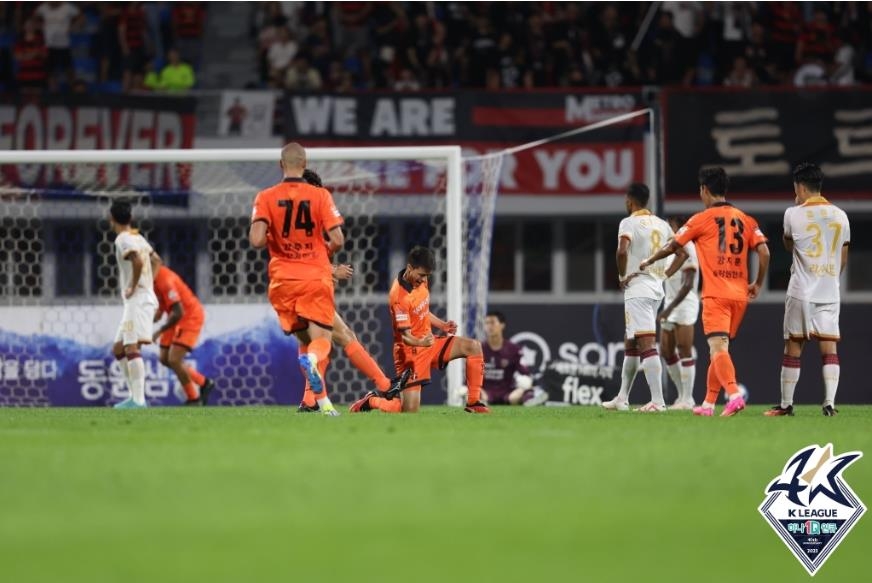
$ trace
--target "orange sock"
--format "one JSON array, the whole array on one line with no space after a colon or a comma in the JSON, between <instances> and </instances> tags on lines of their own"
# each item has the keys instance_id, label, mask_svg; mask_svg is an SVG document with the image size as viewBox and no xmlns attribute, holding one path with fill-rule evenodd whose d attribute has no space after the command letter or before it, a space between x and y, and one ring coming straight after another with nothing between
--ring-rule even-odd
<instances>
[{"instance_id":1,"label":"orange sock","mask_svg":"<svg viewBox=\"0 0 872 583\"><path fill-rule=\"evenodd\" d=\"M202 374L192 367L187 365L186 369L191 380L199 386L201 387L205 384L206 380L203 374Z\"/></svg>"},{"instance_id":2,"label":"orange sock","mask_svg":"<svg viewBox=\"0 0 872 583\"><path fill-rule=\"evenodd\" d=\"M330 340L325 338L319 338L312 341L307 347L306 353L315 355L319 361L325 360L329 356L332 346Z\"/></svg>"},{"instance_id":3,"label":"orange sock","mask_svg":"<svg viewBox=\"0 0 872 583\"><path fill-rule=\"evenodd\" d=\"M722 351L716 353L712 358L711 366L715 369L715 373L720 384L730 396L738 393L738 388L736 378L735 368L729 353L726 351Z\"/></svg>"},{"instance_id":4,"label":"orange sock","mask_svg":"<svg viewBox=\"0 0 872 583\"><path fill-rule=\"evenodd\" d=\"M401 399L397 398L390 400L379 397L370 397L369 403L372 408L380 410L387 413L400 413L402 409Z\"/></svg>"},{"instance_id":5,"label":"orange sock","mask_svg":"<svg viewBox=\"0 0 872 583\"><path fill-rule=\"evenodd\" d=\"M713 362L710 362L707 372L707 379L706 383L707 391L705 399L706 403L713 405L716 403L721 387L721 385L717 378Z\"/></svg>"},{"instance_id":6,"label":"orange sock","mask_svg":"<svg viewBox=\"0 0 872 583\"><path fill-rule=\"evenodd\" d=\"M355 368L356 368L368 378L373 381L378 389L385 392L390 386L390 381L386 376L372 357L360 343L359 341L355 340L345 347L344 352Z\"/></svg>"},{"instance_id":7,"label":"orange sock","mask_svg":"<svg viewBox=\"0 0 872 583\"><path fill-rule=\"evenodd\" d=\"M484 366L484 360L482 355L466 356L466 377L468 389L468 404L473 404L479 401L483 382Z\"/></svg>"},{"instance_id":8,"label":"orange sock","mask_svg":"<svg viewBox=\"0 0 872 583\"><path fill-rule=\"evenodd\" d=\"M188 384L183 386L186 395L189 400L195 400L199 398L200 394L199 390L195 386L193 382L189 382Z\"/></svg>"}]
</instances>

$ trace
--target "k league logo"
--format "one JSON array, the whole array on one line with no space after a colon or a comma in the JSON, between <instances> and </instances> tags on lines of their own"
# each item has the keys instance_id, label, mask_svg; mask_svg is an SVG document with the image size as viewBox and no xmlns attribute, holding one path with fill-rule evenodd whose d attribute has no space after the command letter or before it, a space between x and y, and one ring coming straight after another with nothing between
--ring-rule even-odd
<instances>
[{"instance_id":1,"label":"k league logo","mask_svg":"<svg viewBox=\"0 0 872 583\"><path fill-rule=\"evenodd\" d=\"M842 478L842 471L862 456L862 452L856 451L833 456L831 443L825 446L811 445L797 452L785 465L781 475L775 478L765 490L766 498L759 508L760 512L797 558L810 575L814 575L866 511L861 501Z\"/></svg>"}]
</instances>

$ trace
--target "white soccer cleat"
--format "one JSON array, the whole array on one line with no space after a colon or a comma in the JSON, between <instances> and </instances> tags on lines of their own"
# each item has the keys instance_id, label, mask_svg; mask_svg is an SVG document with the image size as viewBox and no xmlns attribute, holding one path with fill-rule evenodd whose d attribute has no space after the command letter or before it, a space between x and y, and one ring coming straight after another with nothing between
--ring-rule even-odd
<instances>
[{"instance_id":1,"label":"white soccer cleat","mask_svg":"<svg viewBox=\"0 0 872 583\"><path fill-rule=\"evenodd\" d=\"M629 411L629 405L627 401L621 400L617 397L609 401L602 402L602 407L607 410L625 411Z\"/></svg>"},{"instance_id":2,"label":"white soccer cleat","mask_svg":"<svg viewBox=\"0 0 872 583\"><path fill-rule=\"evenodd\" d=\"M658 404L653 402L649 402L641 407L635 409L635 411L640 412L648 413L657 412L664 412L668 410L665 405Z\"/></svg>"}]
</instances>

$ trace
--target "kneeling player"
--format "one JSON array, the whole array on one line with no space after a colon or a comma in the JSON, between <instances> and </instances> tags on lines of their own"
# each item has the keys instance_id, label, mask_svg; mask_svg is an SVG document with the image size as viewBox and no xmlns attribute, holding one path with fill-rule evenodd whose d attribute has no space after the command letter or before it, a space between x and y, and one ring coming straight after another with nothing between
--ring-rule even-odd
<instances>
[{"instance_id":1,"label":"kneeling player","mask_svg":"<svg viewBox=\"0 0 872 583\"><path fill-rule=\"evenodd\" d=\"M489 409L480 399L483 378L484 364L480 341L455 335L457 326L453 321L443 321L429 311L430 297L427 282L435 266L434 254L429 248L415 246L408 255L406 268L399 273L391 288L389 296L391 318L394 335L394 360L397 373L401 374L408 369L412 369L412 376L399 399L388 400L371 391L350 406L350 412L362 412L377 409L387 412L417 412L420 407L420 388L430 382L431 370L435 368L444 369L449 361L459 358L466 358L466 380L468 388L468 397L465 411L472 413L490 413ZM435 337L432 332L433 326L448 335Z\"/></svg>"},{"instance_id":2,"label":"kneeling player","mask_svg":"<svg viewBox=\"0 0 872 583\"><path fill-rule=\"evenodd\" d=\"M167 319L163 325L154 332L154 341L159 342L160 350L159 358L161 363L174 371L187 397L186 405L207 405L210 393L214 387L214 382L183 362L185 357L195 347L204 323L205 315L202 305L194 293L176 273L162 263L155 253L152 257L152 266L155 274L154 289L159 305L155 318L157 322L163 313L167 313Z\"/></svg>"}]
</instances>

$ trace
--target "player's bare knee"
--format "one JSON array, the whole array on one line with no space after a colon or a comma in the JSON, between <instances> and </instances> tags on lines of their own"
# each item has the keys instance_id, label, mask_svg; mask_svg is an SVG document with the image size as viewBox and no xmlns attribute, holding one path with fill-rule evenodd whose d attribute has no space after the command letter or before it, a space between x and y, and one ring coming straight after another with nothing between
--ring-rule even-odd
<instances>
[{"instance_id":1,"label":"player's bare knee","mask_svg":"<svg viewBox=\"0 0 872 583\"><path fill-rule=\"evenodd\" d=\"M347 327L336 327L333 331L332 338L334 343L343 348L357 340L355 334Z\"/></svg>"},{"instance_id":2,"label":"player's bare knee","mask_svg":"<svg viewBox=\"0 0 872 583\"><path fill-rule=\"evenodd\" d=\"M482 354L482 347L480 341L472 339L466 338L461 338L461 348L465 356L476 356Z\"/></svg>"},{"instance_id":3,"label":"player's bare knee","mask_svg":"<svg viewBox=\"0 0 872 583\"><path fill-rule=\"evenodd\" d=\"M168 356L163 350L159 356L159 361L162 365L166 367L170 367L170 364Z\"/></svg>"}]
</instances>

